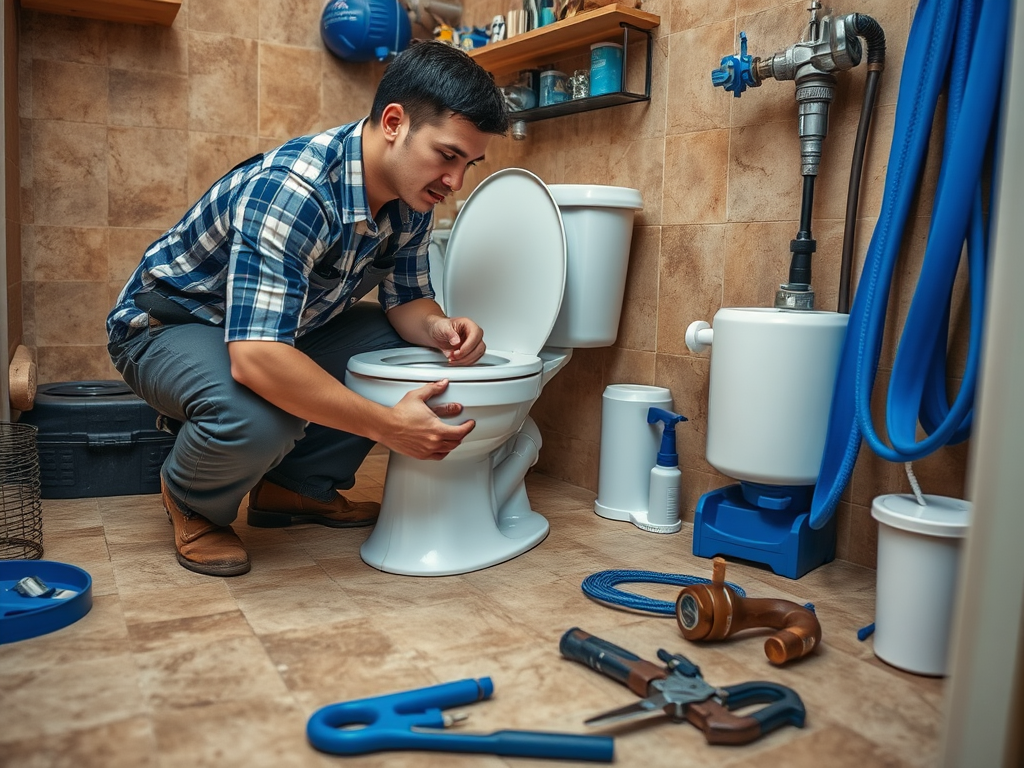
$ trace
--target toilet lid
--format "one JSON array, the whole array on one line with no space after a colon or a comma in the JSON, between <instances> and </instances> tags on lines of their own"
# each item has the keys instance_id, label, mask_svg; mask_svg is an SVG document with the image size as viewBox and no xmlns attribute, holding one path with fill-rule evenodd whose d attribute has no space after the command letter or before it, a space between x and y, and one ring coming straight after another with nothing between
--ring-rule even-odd
<instances>
[{"instance_id":1,"label":"toilet lid","mask_svg":"<svg viewBox=\"0 0 1024 768\"><path fill-rule=\"evenodd\" d=\"M496 172L483 181L468 198L454 224L446 253L443 286L447 314L452 317L463 316L473 320L484 330L484 340L488 348L536 356L550 335L561 306L566 274L566 244L564 228L558 207L544 182L530 171L513 168Z\"/></svg>"}]
</instances>

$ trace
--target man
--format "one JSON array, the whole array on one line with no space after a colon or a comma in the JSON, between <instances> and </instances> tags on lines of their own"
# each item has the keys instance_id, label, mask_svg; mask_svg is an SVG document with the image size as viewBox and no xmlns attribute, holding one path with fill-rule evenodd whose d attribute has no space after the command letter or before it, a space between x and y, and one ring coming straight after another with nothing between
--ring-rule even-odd
<instances>
[{"instance_id":1,"label":"man","mask_svg":"<svg viewBox=\"0 0 1024 768\"><path fill-rule=\"evenodd\" d=\"M368 119L289 142L243 163L216 182L171 230L149 247L107 319L110 358L131 388L178 428L176 442L161 471L163 504L174 527L178 563L189 570L226 577L249 571L249 557L231 526L244 495L249 492L248 524L269 528L307 522L337 527L373 524L379 504L348 501L338 492L353 486L355 473L374 443L419 459L443 459L475 425L470 421L455 427L439 418L458 416L460 404L430 407L426 402L446 389L447 379L419 387L391 409L363 399L341 384L351 354L410 344L442 349L452 365L471 365L485 353L482 330L469 318L447 318L432 297L427 255L434 206L462 186L467 168L482 160L491 135L504 135L509 123L504 101L491 76L462 52L441 43L425 42L406 49L385 70ZM380 303L356 302L376 286Z\"/></svg>"}]
</instances>

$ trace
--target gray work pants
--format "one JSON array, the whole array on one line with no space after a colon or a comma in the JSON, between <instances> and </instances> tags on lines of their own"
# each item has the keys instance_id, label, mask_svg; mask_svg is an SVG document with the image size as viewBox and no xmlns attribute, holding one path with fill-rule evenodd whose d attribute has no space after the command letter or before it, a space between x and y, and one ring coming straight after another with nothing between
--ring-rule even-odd
<instances>
[{"instance_id":1,"label":"gray work pants","mask_svg":"<svg viewBox=\"0 0 1024 768\"><path fill-rule=\"evenodd\" d=\"M125 341L108 347L114 365L134 392L160 413L183 423L160 474L173 498L220 526L234 521L241 499L263 477L290 490L329 503L336 495L336 489L351 489L356 472L374 443L366 438L303 421L273 405L233 380L223 328L194 323L178 325L155 325ZM349 359L355 353L409 345L398 336L376 304L361 301L324 326L298 339L295 346L341 382Z\"/></svg>"}]
</instances>

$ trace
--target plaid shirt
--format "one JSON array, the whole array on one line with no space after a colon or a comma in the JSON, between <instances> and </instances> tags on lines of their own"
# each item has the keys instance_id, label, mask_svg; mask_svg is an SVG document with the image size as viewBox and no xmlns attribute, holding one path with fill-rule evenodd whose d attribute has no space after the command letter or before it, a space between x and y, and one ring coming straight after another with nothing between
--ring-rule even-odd
<instances>
[{"instance_id":1,"label":"plaid shirt","mask_svg":"<svg viewBox=\"0 0 1024 768\"><path fill-rule=\"evenodd\" d=\"M394 258L394 269L381 283L378 298L385 311L401 304L434 295L428 277L428 246L433 214L419 214L398 200L385 204L374 221L368 207L363 180L361 131L363 120L310 136L300 137L238 166L217 181L177 224L149 247L141 262L125 286L107 320L109 341L120 342L148 325L147 314L135 306L134 296L155 289L202 321L225 327L225 340L270 340L288 343L329 321L360 298L353 295L369 265Z\"/></svg>"}]
</instances>

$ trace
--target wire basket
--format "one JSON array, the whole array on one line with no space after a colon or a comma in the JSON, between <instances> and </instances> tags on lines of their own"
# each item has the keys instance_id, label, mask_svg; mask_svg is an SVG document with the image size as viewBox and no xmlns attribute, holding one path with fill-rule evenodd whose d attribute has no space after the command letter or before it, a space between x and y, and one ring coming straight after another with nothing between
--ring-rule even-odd
<instances>
[{"instance_id":1,"label":"wire basket","mask_svg":"<svg viewBox=\"0 0 1024 768\"><path fill-rule=\"evenodd\" d=\"M37 427L26 424L0 422L0 559L40 559L43 555L39 459L37 449Z\"/></svg>"}]
</instances>

